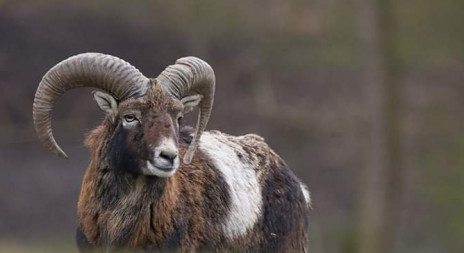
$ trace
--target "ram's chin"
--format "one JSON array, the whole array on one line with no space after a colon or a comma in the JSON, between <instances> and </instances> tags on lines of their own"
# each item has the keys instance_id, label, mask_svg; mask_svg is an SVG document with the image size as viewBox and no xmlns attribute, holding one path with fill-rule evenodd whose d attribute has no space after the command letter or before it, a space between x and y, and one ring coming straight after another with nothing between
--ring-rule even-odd
<instances>
[{"instance_id":1,"label":"ram's chin","mask_svg":"<svg viewBox=\"0 0 464 253\"><path fill-rule=\"evenodd\" d=\"M175 164L171 167L166 168L162 168L155 166L152 162L148 161L147 160L146 165L142 170L145 175L150 176L156 176L164 178L170 177L173 175L174 175L178 168L178 165Z\"/></svg>"}]
</instances>

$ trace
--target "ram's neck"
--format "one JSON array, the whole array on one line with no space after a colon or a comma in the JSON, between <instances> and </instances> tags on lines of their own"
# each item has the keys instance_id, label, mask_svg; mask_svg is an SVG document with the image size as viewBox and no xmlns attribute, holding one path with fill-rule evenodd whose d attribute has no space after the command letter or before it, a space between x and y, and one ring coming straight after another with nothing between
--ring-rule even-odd
<instances>
[{"instance_id":1,"label":"ram's neck","mask_svg":"<svg viewBox=\"0 0 464 253\"><path fill-rule=\"evenodd\" d=\"M156 209L169 199L172 191L166 191L167 186L173 184L164 179L154 177L138 176L128 173L119 173L114 170L110 169L106 155L107 145L103 140L109 140L112 132L108 125L104 124L91 132L85 143L90 148L92 159L84 177L78 204L78 212L79 222L88 240L94 245L98 245L108 248L134 245L145 238L154 230L152 221L157 215ZM174 177L168 181L175 181Z\"/></svg>"},{"instance_id":2,"label":"ram's neck","mask_svg":"<svg viewBox=\"0 0 464 253\"><path fill-rule=\"evenodd\" d=\"M95 246L103 247L108 249L122 247L132 247L149 244L153 247L169 247L165 245L185 237L185 232L182 228L189 222L188 218L193 215L199 216L201 208L191 209L192 213L177 213L180 207L185 209L185 205L193 206L197 204L193 201L200 193L191 186L192 182L199 181L191 179L203 174L196 167L180 170L168 179L129 174L119 174L110 168L107 157L108 145L114 130L110 122L106 120L103 124L88 135L85 143L91 152L91 161L84 177L78 204L78 211L79 225L90 243ZM181 142L180 151L182 155L188 146L193 129L186 127L181 130L181 139L185 142Z\"/></svg>"},{"instance_id":3,"label":"ram's neck","mask_svg":"<svg viewBox=\"0 0 464 253\"><path fill-rule=\"evenodd\" d=\"M171 208L169 204L171 197L175 195L169 190L171 183L164 179L142 176L134 177L127 175L117 175L112 171L99 168L89 168L83 183L78 206L78 213L80 224L89 240L92 244L107 248L131 247L137 245L155 236L156 232L160 230L156 227L164 222L163 214L156 210L163 210L163 208Z\"/></svg>"}]
</instances>

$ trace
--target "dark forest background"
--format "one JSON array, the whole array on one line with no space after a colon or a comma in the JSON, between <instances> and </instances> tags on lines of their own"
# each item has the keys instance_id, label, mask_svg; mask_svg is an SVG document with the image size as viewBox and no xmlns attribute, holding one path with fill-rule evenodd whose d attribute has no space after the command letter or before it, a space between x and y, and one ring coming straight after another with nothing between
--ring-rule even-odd
<instances>
[{"instance_id":1,"label":"dark forest background","mask_svg":"<svg viewBox=\"0 0 464 253\"><path fill-rule=\"evenodd\" d=\"M103 115L92 100L89 89L71 90L59 101L54 112L54 130L58 141L71 158L65 161L53 156L38 143L32 124L32 101L38 84L45 72L58 62L72 55L84 52L100 52L115 55L138 67L145 75L154 77L178 58L189 55L200 57L210 63L216 72L217 88L214 109L208 127L236 135L255 133L262 135L309 187L314 202L310 223L311 252L464 252L464 28L464 0L369 0L215 1L211 0L183 1L89 1L24 1L0 0L0 252L75 252L74 233L76 218L76 204L82 177L88 163L88 153L82 144L85 134L101 122Z\"/></svg>"}]
</instances>

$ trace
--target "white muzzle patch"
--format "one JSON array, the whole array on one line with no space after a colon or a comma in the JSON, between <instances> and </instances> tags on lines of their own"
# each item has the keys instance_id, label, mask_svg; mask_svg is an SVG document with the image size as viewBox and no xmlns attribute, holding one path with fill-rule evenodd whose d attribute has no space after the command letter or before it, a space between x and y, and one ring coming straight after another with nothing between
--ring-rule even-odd
<instances>
[{"instance_id":1,"label":"white muzzle patch","mask_svg":"<svg viewBox=\"0 0 464 253\"><path fill-rule=\"evenodd\" d=\"M162 177L166 178L172 176L177 170L179 166L179 161L178 150L173 139L172 138L166 139L168 138L162 140L160 145L154 149L154 156L152 160L150 159L146 161L146 166L142 168L143 174L148 175Z\"/></svg>"}]
</instances>

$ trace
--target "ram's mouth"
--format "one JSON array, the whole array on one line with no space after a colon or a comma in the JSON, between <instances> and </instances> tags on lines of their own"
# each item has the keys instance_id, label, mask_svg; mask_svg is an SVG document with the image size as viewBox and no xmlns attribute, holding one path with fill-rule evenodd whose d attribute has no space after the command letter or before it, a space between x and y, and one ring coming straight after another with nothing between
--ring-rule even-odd
<instances>
[{"instance_id":1,"label":"ram's mouth","mask_svg":"<svg viewBox=\"0 0 464 253\"><path fill-rule=\"evenodd\" d=\"M168 161L164 161L158 162L156 163L151 161L147 161L150 165L157 168L158 169L165 171L170 171L174 169L174 164L172 162Z\"/></svg>"},{"instance_id":2,"label":"ram's mouth","mask_svg":"<svg viewBox=\"0 0 464 253\"><path fill-rule=\"evenodd\" d=\"M144 174L151 176L165 177L169 177L173 175L177 170L179 166L179 160L178 158L173 161L172 162L165 159L160 158L156 158L153 160L147 160L146 165L143 169Z\"/></svg>"}]
</instances>

